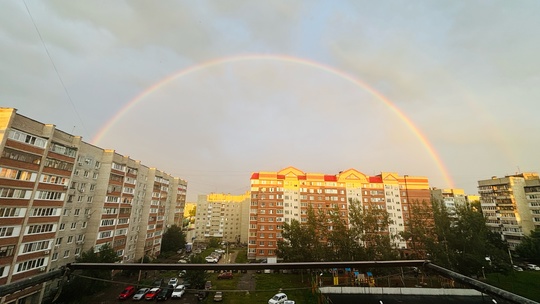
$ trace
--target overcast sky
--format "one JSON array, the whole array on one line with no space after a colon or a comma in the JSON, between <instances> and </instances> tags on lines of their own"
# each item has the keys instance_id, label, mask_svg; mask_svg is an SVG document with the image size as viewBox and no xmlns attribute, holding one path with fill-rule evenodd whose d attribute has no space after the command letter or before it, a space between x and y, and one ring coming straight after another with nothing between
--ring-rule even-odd
<instances>
[{"instance_id":1,"label":"overcast sky","mask_svg":"<svg viewBox=\"0 0 540 304\"><path fill-rule=\"evenodd\" d=\"M0 5L0 106L18 108L18 113L82 137L85 141L116 151L188 181L188 200L194 201L197 195L218 192L240 194L248 190L251 172L276 171L292 165L305 172L334 174L352 167L371 176L387 171L428 177L432 187L457 187L476 194L478 180L520 172L539 171L540 131L540 1L520 1L78 1L3 1ZM441 167L428 146L441 158ZM98 134L109 124L109 128L98 138ZM118 116L130 102L132 106ZM448 169L449 182L442 167Z\"/></svg>"}]
</instances>

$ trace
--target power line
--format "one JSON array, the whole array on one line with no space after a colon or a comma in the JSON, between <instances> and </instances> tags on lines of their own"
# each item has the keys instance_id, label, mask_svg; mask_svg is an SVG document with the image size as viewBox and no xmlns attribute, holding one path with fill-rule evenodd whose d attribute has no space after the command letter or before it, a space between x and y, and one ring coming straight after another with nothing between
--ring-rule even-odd
<instances>
[{"instance_id":1,"label":"power line","mask_svg":"<svg viewBox=\"0 0 540 304\"><path fill-rule=\"evenodd\" d=\"M73 101L57 68L55 64L44 40L39 30L29 9L25 1L26 0L23 0L24 5L37 33L40 40L49 59L59 80L68 99L71 105L85 132L87 133L87 131L82 119L76 108L76 107Z\"/></svg>"}]
</instances>

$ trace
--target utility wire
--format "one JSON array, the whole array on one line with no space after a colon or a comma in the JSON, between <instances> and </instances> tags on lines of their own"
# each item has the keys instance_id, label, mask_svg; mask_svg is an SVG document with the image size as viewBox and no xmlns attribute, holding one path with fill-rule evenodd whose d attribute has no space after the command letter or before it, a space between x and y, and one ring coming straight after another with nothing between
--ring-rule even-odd
<instances>
[{"instance_id":1,"label":"utility wire","mask_svg":"<svg viewBox=\"0 0 540 304\"><path fill-rule=\"evenodd\" d=\"M67 97L72 107L83 128L83 129L87 134L87 131L82 119L76 108L76 107L70 95L60 74L55 64L44 40L39 30L29 9L27 5L25 0L23 0L26 10L29 16L41 42L50 61L60 82Z\"/></svg>"}]
</instances>

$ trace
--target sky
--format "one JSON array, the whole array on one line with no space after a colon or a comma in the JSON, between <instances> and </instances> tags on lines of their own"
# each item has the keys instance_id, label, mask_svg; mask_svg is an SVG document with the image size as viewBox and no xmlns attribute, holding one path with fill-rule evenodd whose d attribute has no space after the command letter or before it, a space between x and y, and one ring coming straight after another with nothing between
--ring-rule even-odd
<instances>
[{"instance_id":1,"label":"sky","mask_svg":"<svg viewBox=\"0 0 540 304\"><path fill-rule=\"evenodd\" d=\"M291 166L309 173L334 174L352 168L371 176L385 172L428 177L432 188L462 187L469 194L477 194L477 181L518 172L539 172L540 128L540 34L540 1L228 1L68 1L7 0L0 3L0 106L17 108L18 113L82 138L87 142L115 151L188 181L188 201L195 201L198 194L221 193L241 194L248 190L252 172L275 171Z\"/></svg>"}]
</instances>

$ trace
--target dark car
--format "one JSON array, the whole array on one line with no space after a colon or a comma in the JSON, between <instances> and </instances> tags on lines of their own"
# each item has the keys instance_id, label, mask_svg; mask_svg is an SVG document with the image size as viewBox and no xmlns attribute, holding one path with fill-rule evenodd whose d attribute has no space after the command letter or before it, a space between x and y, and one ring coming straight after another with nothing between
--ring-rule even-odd
<instances>
[{"instance_id":1,"label":"dark car","mask_svg":"<svg viewBox=\"0 0 540 304\"><path fill-rule=\"evenodd\" d=\"M136 292L137 291L134 286L128 286L119 294L118 299L120 300L124 300L128 299L133 296Z\"/></svg>"},{"instance_id":2,"label":"dark car","mask_svg":"<svg viewBox=\"0 0 540 304\"><path fill-rule=\"evenodd\" d=\"M156 279L153 283L152 285L155 287L162 287L164 283L164 279L160 278L162 279Z\"/></svg>"},{"instance_id":3,"label":"dark car","mask_svg":"<svg viewBox=\"0 0 540 304\"><path fill-rule=\"evenodd\" d=\"M207 295L208 297L208 292L206 291L202 291L202 290L197 293L197 297L198 301L202 301L202 300L206 299Z\"/></svg>"},{"instance_id":4,"label":"dark car","mask_svg":"<svg viewBox=\"0 0 540 304\"><path fill-rule=\"evenodd\" d=\"M174 289L172 288L164 288L164 289L160 291L156 298L157 301L164 301L170 298L172 294Z\"/></svg>"},{"instance_id":5,"label":"dark car","mask_svg":"<svg viewBox=\"0 0 540 304\"><path fill-rule=\"evenodd\" d=\"M233 273L231 272L222 272L224 273L220 273L217 277L219 279L233 279Z\"/></svg>"}]
</instances>

